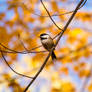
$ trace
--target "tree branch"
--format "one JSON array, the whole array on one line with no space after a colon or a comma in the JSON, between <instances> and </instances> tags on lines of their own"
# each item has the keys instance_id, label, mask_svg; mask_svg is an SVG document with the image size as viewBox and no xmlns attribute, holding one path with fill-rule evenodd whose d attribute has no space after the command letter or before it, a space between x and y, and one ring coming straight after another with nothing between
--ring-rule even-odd
<instances>
[{"instance_id":1,"label":"tree branch","mask_svg":"<svg viewBox=\"0 0 92 92\"><path fill-rule=\"evenodd\" d=\"M69 19L62 32L62 28L61 30L60 28L61 32L56 42L55 47L56 47L58 43L60 40L60 39L69 25L72 20L77 12L79 8L84 1L85 0L81 0L77 6L73 13ZM49 53L44 62L40 69L36 74L33 79L28 85L25 89L24 92L26 92L30 86L35 80L38 76L45 66L51 54L54 49L53 47L52 49ZM45 6L42 0L40 0L42 4L47 12L48 13L49 12ZM50 15L49 14L49 16L50 16Z\"/></svg>"}]
</instances>

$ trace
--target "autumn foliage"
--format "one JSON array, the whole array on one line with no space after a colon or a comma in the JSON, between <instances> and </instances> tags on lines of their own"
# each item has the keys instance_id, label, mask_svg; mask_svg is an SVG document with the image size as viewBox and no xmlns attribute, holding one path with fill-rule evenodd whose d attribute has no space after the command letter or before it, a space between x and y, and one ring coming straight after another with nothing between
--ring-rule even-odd
<instances>
[{"instance_id":1,"label":"autumn foliage","mask_svg":"<svg viewBox=\"0 0 92 92\"><path fill-rule=\"evenodd\" d=\"M42 46L36 49L32 50L30 49L37 47L41 45L40 39L39 37L41 33L48 33L53 38L61 31L53 24L40 1L41 0L2 0L0 2L0 6L2 7L0 10L0 54L2 49L2 51L5 58L11 67L19 73L32 77L35 75L40 68L44 61L48 53ZM92 33L91 29L92 25L91 20L92 22L92 12L87 11L88 8L89 10L88 5L84 4L85 8L84 7L78 11L74 18L65 32L60 41L55 49L55 51L57 58L56 62L52 62L51 57L48 61L45 67L35 81L30 87L28 91L29 92L85 92L83 91L92 92ZM16 74L7 66L1 54L0 56L0 92L22 92L31 80L31 78L24 77ZM78 1L76 0L43 0L44 3L56 24L57 24L62 30L72 13L65 14L63 13L69 12L74 10L78 3ZM57 38L55 38L54 41L55 43ZM27 53L29 52L33 51L32 52L34 53ZM20 53L15 53L14 51L18 52ZM40 53L35 53L38 52Z\"/></svg>"}]
</instances>

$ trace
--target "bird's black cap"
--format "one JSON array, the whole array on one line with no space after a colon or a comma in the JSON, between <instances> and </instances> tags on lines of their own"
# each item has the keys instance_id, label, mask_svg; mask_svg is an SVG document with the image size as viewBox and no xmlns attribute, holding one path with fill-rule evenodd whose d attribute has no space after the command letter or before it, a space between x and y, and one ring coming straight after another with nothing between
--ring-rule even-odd
<instances>
[{"instance_id":1,"label":"bird's black cap","mask_svg":"<svg viewBox=\"0 0 92 92\"><path fill-rule=\"evenodd\" d=\"M40 37L45 35L49 35L45 33L42 33L40 36Z\"/></svg>"},{"instance_id":2,"label":"bird's black cap","mask_svg":"<svg viewBox=\"0 0 92 92\"><path fill-rule=\"evenodd\" d=\"M41 40L47 39L46 35L49 35L46 33L42 33L40 36Z\"/></svg>"}]
</instances>

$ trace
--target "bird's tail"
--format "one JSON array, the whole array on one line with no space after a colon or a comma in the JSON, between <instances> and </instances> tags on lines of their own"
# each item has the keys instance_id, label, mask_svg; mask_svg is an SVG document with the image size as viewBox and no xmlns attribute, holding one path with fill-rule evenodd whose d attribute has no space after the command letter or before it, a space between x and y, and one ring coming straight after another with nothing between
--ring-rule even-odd
<instances>
[{"instance_id":1,"label":"bird's tail","mask_svg":"<svg viewBox=\"0 0 92 92\"><path fill-rule=\"evenodd\" d=\"M56 59L56 56L53 50L51 56L53 61L54 60Z\"/></svg>"}]
</instances>

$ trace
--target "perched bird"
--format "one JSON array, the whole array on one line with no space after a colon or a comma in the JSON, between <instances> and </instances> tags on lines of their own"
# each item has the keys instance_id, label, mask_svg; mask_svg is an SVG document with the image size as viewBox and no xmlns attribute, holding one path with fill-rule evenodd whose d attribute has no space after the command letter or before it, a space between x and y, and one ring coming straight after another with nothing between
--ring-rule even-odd
<instances>
[{"instance_id":1,"label":"perched bird","mask_svg":"<svg viewBox=\"0 0 92 92\"><path fill-rule=\"evenodd\" d=\"M53 40L48 34L44 33L40 35L41 42L44 48L50 52L53 47L54 47L54 43ZM56 56L53 50L51 56L53 61L54 60L56 59Z\"/></svg>"}]
</instances>

